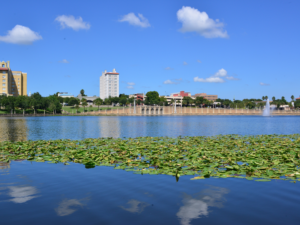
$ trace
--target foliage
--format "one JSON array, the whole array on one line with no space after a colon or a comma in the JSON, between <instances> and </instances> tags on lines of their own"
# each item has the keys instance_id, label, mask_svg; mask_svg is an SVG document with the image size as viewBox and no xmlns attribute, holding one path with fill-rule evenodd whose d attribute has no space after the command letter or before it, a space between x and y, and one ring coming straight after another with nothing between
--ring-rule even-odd
<instances>
[{"instance_id":1,"label":"foliage","mask_svg":"<svg viewBox=\"0 0 300 225\"><path fill-rule=\"evenodd\" d=\"M82 89L81 88L80 93L82 96L86 96L85 93L84 89Z\"/></svg>"},{"instance_id":2,"label":"foliage","mask_svg":"<svg viewBox=\"0 0 300 225\"><path fill-rule=\"evenodd\" d=\"M160 101L159 95L157 91L150 91L146 93L146 97L145 102L146 105L158 105Z\"/></svg>"},{"instance_id":3,"label":"foliage","mask_svg":"<svg viewBox=\"0 0 300 225\"><path fill-rule=\"evenodd\" d=\"M98 111L100 106L101 105L103 104L103 100L100 98L98 98L94 100L94 104L98 106Z\"/></svg>"},{"instance_id":4,"label":"foliage","mask_svg":"<svg viewBox=\"0 0 300 225\"><path fill-rule=\"evenodd\" d=\"M264 135L254 136L222 135L211 137L180 137L176 138L162 137L143 137L123 139L87 139L79 141L77 140L63 140L11 142L0 142L0 149L1 161L8 162L11 160L26 160L39 162L62 163L66 164L71 162L84 164L86 168L92 168L96 166L113 166L117 169L122 169L128 171L133 171L138 174L163 174L176 176L178 178L183 175L198 175L193 179L202 179L212 177L226 178L230 177L245 178L251 180L254 178L258 181L270 181L270 179L296 180L300 178L300 134L294 134L292 135ZM261 178L265 180L257 179Z\"/></svg>"}]
</instances>

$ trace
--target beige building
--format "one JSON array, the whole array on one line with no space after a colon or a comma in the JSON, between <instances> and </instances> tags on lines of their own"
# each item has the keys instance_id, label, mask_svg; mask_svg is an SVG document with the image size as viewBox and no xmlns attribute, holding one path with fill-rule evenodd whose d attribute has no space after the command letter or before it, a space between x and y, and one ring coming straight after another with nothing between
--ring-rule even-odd
<instances>
[{"instance_id":1,"label":"beige building","mask_svg":"<svg viewBox=\"0 0 300 225\"><path fill-rule=\"evenodd\" d=\"M114 68L112 72L107 72L106 69L103 73L102 71L102 75L100 78L100 98L104 100L110 96L113 97L119 97L119 72L118 74Z\"/></svg>"},{"instance_id":2,"label":"beige building","mask_svg":"<svg viewBox=\"0 0 300 225\"><path fill-rule=\"evenodd\" d=\"M208 95L205 93L200 93L196 94L193 96L194 98L199 97L203 97L203 98L208 100L211 101L216 101L218 99L218 95Z\"/></svg>"},{"instance_id":3,"label":"beige building","mask_svg":"<svg viewBox=\"0 0 300 225\"><path fill-rule=\"evenodd\" d=\"M4 61L0 62L0 68L1 80L0 85L1 91L0 89L0 94L8 95L12 96L27 95L27 73L19 71L12 71L10 68L10 63L9 61L5 62Z\"/></svg>"}]
</instances>

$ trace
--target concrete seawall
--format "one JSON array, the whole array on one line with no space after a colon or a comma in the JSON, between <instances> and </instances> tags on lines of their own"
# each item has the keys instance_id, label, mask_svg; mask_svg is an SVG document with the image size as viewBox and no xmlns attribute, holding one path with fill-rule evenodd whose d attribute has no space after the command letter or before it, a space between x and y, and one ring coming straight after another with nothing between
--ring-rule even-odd
<instances>
[{"instance_id":1,"label":"concrete seawall","mask_svg":"<svg viewBox=\"0 0 300 225\"><path fill-rule=\"evenodd\" d=\"M262 110L252 109L227 109L219 108L221 109L190 107L176 107L176 113L174 107L147 106L137 106L134 111L134 107L126 107L114 109L89 112L75 114L69 113L64 113L64 115L106 115L139 116L172 115L204 115L202 116L208 115L212 116L213 115L228 115L226 116L235 115L250 115L248 116L254 115L261 116L263 112ZM276 110L272 112L272 116L292 115L296 115L300 116L300 110Z\"/></svg>"}]
</instances>

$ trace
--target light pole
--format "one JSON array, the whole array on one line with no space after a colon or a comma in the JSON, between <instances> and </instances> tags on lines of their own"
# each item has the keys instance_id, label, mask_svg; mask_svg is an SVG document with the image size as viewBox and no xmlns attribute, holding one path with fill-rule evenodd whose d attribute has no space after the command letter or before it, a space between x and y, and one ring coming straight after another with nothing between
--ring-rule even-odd
<instances>
[{"instance_id":1,"label":"light pole","mask_svg":"<svg viewBox=\"0 0 300 225\"><path fill-rule=\"evenodd\" d=\"M134 112L132 113L136 114L136 102L134 98Z\"/></svg>"},{"instance_id":2,"label":"light pole","mask_svg":"<svg viewBox=\"0 0 300 225\"><path fill-rule=\"evenodd\" d=\"M174 114L176 114L177 113L176 108L176 100L175 98L175 103Z\"/></svg>"}]
</instances>

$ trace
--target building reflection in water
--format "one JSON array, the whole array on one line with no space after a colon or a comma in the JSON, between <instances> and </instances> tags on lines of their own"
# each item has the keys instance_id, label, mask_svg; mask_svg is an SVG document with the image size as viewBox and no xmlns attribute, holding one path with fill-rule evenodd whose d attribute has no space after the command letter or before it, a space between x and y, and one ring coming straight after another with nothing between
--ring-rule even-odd
<instances>
[{"instance_id":1,"label":"building reflection in water","mask_svg":"<svg viewBox=\"0 0 300 225\"><path fill-rule=\"evenodd\" d=\"M120 117L100 117L98 121L99 129L99 136L102 137L108 137L119 138L121 134L120 129L121 124L120 123Z\"/></svg>"},{"instance_id":2,"label":"building reflection in water","mask_svg":"<svg viewBox=\"0 0 300 225\"><path fill-rule=\"evenodd\" d=\"M0 141L26 141L27 139L27 130L28 130L27 126L27 122L25 118L0 118L0 128L1 126L0 133Z\"/></svg>"},{"instance_id":3,"label":"building reflection in water","mask_svg":"<svg viewBox=\"0 0 300 225\"><path fill-rule=\"evenodd\" d=\"M189 196L191 195L184 194L183 201L183 206L181 206L177 214L176 214L178 218L179 218L182 225L189 225L192 219L195 219L200 218L203 216L207 216L209 213L208 207L216 207L220 208L223 207L223 202L227 201L224 197L224 195L229 193L229 190L225 188L215 187L212 186L211 188L202 190L202 191L194 195L195 197Z\"/></svg>"}]
</instances>

